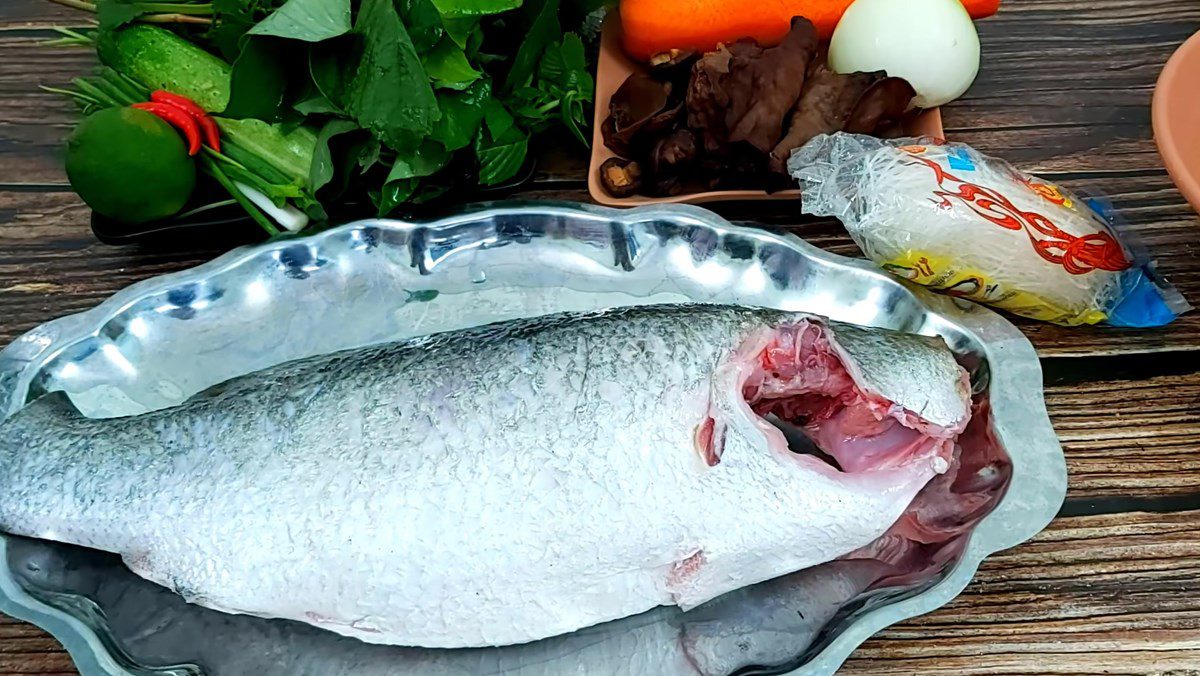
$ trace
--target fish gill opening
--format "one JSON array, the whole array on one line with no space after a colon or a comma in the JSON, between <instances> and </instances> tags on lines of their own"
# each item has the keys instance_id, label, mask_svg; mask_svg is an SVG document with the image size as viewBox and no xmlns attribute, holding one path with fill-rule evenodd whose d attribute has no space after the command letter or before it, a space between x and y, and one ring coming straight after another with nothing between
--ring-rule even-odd
<instances>
[{"instance_id":1,"label":"fish gill opening","mask_svg":"<svg viewBox=\"0 0 1200 676\"><path fill-rule=\"evenodd\" d=\"M936 451L935 445L943 442L906 425L902 415L893 415L893 404L862 390L855 381L826 328L814 322L803 321L774 329L765 346L758 350L739 354L735 359L744 360L742 396L753 413L779 430L793 453L811 456L837 471L855 473L902 464L914 457ZM701 430L700 440L712 465L720 458L720 430L707 423Z\"/></svg>"}]
</instances>

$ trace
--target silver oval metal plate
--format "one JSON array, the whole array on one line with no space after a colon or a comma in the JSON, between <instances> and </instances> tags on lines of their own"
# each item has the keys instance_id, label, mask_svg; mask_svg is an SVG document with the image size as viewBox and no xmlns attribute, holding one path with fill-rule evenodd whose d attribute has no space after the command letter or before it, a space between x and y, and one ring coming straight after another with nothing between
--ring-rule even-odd
<instances>
[{"instance_id":1,"label":"silver oval metal plate","mask_svg":"<svg viewBox=\"0 0 1200 676\"><path fill-rule=\"evenodd\" d=\"M518 318L648 304L708 303L756 306L818 314L843 322L942 337L972 374L975 392L990 399L993 432L1013 464L1009 487L993 511L979 523L958 560L937 579L905 593L853 598L810 631L797 631L787 664L794 674L832 674L859 644L890 624L939 608L963 590L986 555L1021 543L1041 530L1056 514L1066 491L1065 460L1044 408L1040 365L1033 347L1015 327L992 311L908 285L863 262L826 253L792 237L736 226L697 206L655 206L623 211L575 204L509 202L477 207L427 225L375 219L356 222L307 237L285 239L233 251L209 263L130 286L90 311L45 323L0 352L0 420L46 393L61 391L87 416L108 417L131 415L175 405L209 386L286 361ZM151 665L122 648L129 625L130 603L141 616L161 616L217 643L215 650L262 650L270 637L296 631L287 644L332 653L304 658L309 665L334 655L357 668L344 673L558 673L587 663L590 673L622 672L615 658L675 640L701 616L665 609L527 646L476 651L435 651L369 646L297 625L253 618L215 618L103 561L79 564L79 552L0 535L0 611L40 624L62 641L85 674L187 674L202 671L197 665L161 666L185 661L159 644ZM795 590L826 583L818 570L791 581ZM746 604L777 597L778 588L746 592ZM254 643L218 640L214 633L252 636L265 631ZM116 601L95 600L104 585L121 590ZM374 659L382 670L362 667Z\"/></svg>"}]
</instances>

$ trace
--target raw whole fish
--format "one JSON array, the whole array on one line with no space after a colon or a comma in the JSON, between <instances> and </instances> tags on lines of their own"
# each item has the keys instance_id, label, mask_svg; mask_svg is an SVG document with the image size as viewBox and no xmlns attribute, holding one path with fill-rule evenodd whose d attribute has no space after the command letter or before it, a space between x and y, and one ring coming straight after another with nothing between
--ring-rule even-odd
<instances>
[{"instance_id":1,"label":"raw whole fish","mask_svg":"<svg viewBox=\"0 0 1200 676\"><path fill-rule=\"evenodd\" d=\"M491 646L527 642L668 605L691 608L729 591L836 559L873 543L897 521L924 485L951 466L957 437L971 419L967 376L940 340L843 326L806 316L725 308L643 309L515 323L285 365L229 382L175 408L125 419L85 419L57 394L33 403L0 427L0 530L119 553L132 570L198 604L222 611L302 621L368 642L433 647ZM796 454L769 418L799 424L820 451Z\"/></svg>"},{"instance_id":2,"label":"raw whole fish","mask_svg":"<svg viewBox=\"0 0 1200 676\"><path fill-rule=\"evenodd\" d=\"M494 674L509 676L608 676L638 674L661 676L725 676L745 667L784 663L803 653L841 606L864 591L891 567L878 561L835 561L723 595L684 615L674 607L661 607L647 613L531 643L502 647L450 650L371 645L302 624L222 613L189 604L170 592L133 575L118 562L95 551L24 539L9 542L9 563L23 586L53 601L82 596L99 605L113 640L139 665L201 664L205 676L479 676Z\"/></svg>"}]
</instances>

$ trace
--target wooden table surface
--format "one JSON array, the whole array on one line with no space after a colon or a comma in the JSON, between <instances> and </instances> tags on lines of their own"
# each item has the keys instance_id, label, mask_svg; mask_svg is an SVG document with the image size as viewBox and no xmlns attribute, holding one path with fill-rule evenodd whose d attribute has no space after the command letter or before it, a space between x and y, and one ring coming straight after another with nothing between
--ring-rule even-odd
<instances>
[{"instance_id":1,"label":"wooden table surface","mask_svg":"<svg viewBox=\"0 0 1200 676\"><path fill-rule=\"evenodd\" d=\"M1069 461L1070 496L1058 519L1032 542L990 558L961 597L937 612L888 629L858 649L844 674L1200 674L1200 311L1163 330L1067 329L1019 321L1044 358L1047 403ZM1154 83L1169 54L1200 27L1200 2L1190 0L1005 0L1001 15L980 23L984 54L983 72L968 96L944 109L948 135L1068 186L1108 193L1153 253L1163 271L1193 303L1200 304L1200 224L1166 174L1152 138L1149 107ZM39 46L54 25L80 25L81 15L41 0L0 0L0 345L41 322L86 308L136 280L194 265L220 252L218 248L185 253L110 247L95 242L88 227L88 212L65 185L59 149L76 116L68 102L38 89L39 84L61 86L93 63L86 51ZM76 674L70 659L53 639L33 626L0 617L0 674ZM794 205L775 204L722 206L724 215L789 230L838 253L858 253L837 223L798 224ZM582 158L552 161L522 197L586 200Z\"/></svg>"}]
</instances>

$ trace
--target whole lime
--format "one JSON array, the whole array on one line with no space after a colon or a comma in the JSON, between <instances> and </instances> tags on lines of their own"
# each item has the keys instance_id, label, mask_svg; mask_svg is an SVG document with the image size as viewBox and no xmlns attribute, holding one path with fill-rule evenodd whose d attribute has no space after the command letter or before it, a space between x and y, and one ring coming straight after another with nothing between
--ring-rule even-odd
<instances>
[{"instance_id":1,"label":"whole lime","mask_svg":"<svg viewBox=\"0 0 1200 676\"><path fill-rule=\"evenodd\" d=\"M188 154L181 135L165 121L148 112L125 107L103 109L84 118L67 141L66 171L72 187L95 212L122 222L141 223L168 217L179 212L191 196L196 182L196 162Z\"/></svg>"}]
</instances>

